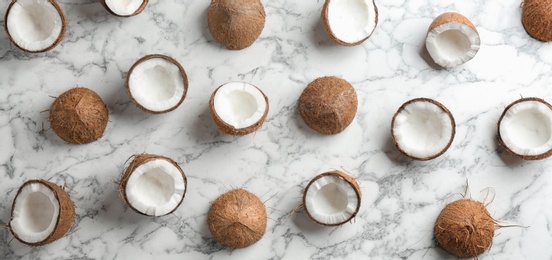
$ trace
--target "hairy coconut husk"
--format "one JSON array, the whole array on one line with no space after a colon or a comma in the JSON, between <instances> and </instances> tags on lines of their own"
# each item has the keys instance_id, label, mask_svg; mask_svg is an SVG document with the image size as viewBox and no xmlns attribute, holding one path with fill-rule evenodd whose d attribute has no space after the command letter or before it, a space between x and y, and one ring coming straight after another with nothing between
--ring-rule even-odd
<instances>
[{"instance_id":1,"label":"hairy coconut husk","mask_svg":"<svg viewBox=\"0 0 552 260\"><path fill-rule=\"evenodd\" d=\"M235 248L243 248L251 245L260 240L265 233L267 220L266 208L259 198L253 194L243 189L235 189L223 194L213 202L209 212L207 221L209 229L215 239L226 247Z\"/></svg>"},{"instance_id":2,"label":"hairy coconut husk","mask_svg":"<svg viewBox=\"0 0 552 260\"><path fill-rule=\"evenodd\" d=\"M100 96L93 91L86 88L78 87L69 90L60 95L53 103L50 110L49 119L51 127L60 138L67 142L77 144L84 144L89 143L98 139L102 136L106 128L108 120L108 110L105 104L102 100Z\"/></svg>"},{"instance_id":3,"label":"hairy coconut husk","mask_svg":"<svg viewBox=\"0 0 552 260\"><path fill-rule=\"evenodd\" d=\"M323 177L328 176L335 176L340 178L351 185L355 191L358 201L357 207L355 209L354 214L351 215L351 217L339 223L333 224L329 224L320 222L314 218L313 218L306 207L304 207L306 213L309 218L314 222L320 225L325 226L339 226L350 221L358 214L360 207L362 198L360 186L354 178L338 170L334 170L327 172L323 173L316 176L308 183L304 190L303 194L302 205L306 205L306 195L307 191L312 184L317 180Z\"/></svg>"},{"instance_id":4,"label":"hairy coconut husk","mask_svg":"<svg viewBox=\"0 0 552 260\"><path fill-rule=\"evenodd\" d=\"M352 43L345 42L337 38L331 29L328 19L328 7L330 3L333 0L326 0L321 12L321 18L323 26L326 32L330 37L333 41L340 45L345 46L355 46L360 44L367 40L373 33L375 29L368 35L363 39L359 41ZM378 19L378 9L375 3L375 0L371 1L373 2L376 17L375 18L375 23L377 27Z\"/></svg>"},{"instance_id":5,"label":"hairy coconut husk","mask_svg":"<svg viewBox=\"0 0 552 260\"><path fill-rule=\"evenodd\" d=\"M241 128L236 128L233 126L228 124L221 119L217 113L214 106L214 99L217 92L222 86L218 87L212 94L210 98L209 104L209 108L211 116L213 120L221 132L227 134L241 136L243 136L256 131L262 126L268 115L269 105L268 99L266 95L258 88L254 85L250 84L259 90L259 91L263 96L266 103L266 107L263 116L254 124L247 127Z\"/></svg>"},{"instance_id":6,"label":"hairy coconut husk","mask_svg":"<svg viewBox=\"0 0 552 260\"><path fill-rule=\"evenodd\" d=\"M145 56L141 58L133 64L127 75L126 82L126 88L127 94L132 102L139 108L144 111L148 113L155 114L160 114L169 112L174 110L181 105L185 98L187 94L188 86L189 83L186 72L179 62L173 58L165 55L159 54L151 54ZM172 63L177 66L179 70L183 80L184 85L184 89L182 97L176 105L166 110L160 111L153 111L146 108L136 101L131 92L129 83L130 77L134 69L143 62L155 58L159 58L164 59Z\"/></svg>"},{"instance_id":7,"label":"hairy coconut husk","mask_svg":"<svg viewBox=\"0 0 552 260\"><path fill-rule=\"evenodd\" d=\"M434 235L439 246L452 255L463 258L474 258L488 250L492 243L495 229L497 229L496 222L490 215L483 203L468 199L462 199L449 204L442 210L437 219L434 226Z\"/></svg>"},{"instance_id":8,"label":"hairy coconut husk","mask_svg":"<svg viewBox=\"0 0 552 260\"><path fill-rule=\"evenodd\" d=\"M527 33L531 36L541 41L547 42L552 41L552 0L525 0L523 3L522 23Z\"/></svg>"},{"instance_id":9,"label":"hairy coconut husk","mask_svg":"<svg viewBox=\"0 0 552 260\"><path fill-rule=\"evenodd\" d=\"M7 22L8 24L8 17L12 7L18 0L12 0L8 7L4 17L4 28L11 43L23 51L29 53L39 53L48 51L54 48L59 44L60 44L64 37L67 27L67 20L65 15L63 11L56 1L57 0L48 0L58 12L62 22L61 30L58 37L54 43L46 48L45 49L33 51L27 50L20 46L14 41L9 32Z\"/></svg>"},{"instance_id":10,"label":"hairy coconut husk","mask_svg":"<svg viewBox=\"0 0 552 260\"><path fill-rule=\"evenodd\" d=\"M339 78L331 76L318 78L309 84L304 90L299 99L299 106L300 114L307 125L314 130L323 134L336 134L342 132L353 120L357 110L358 104L356 92L352 85L348 82Z\"/></svg>"},{"instance_id":11,"label":"hairy coconut husk","mask_svg":"<svg viewBox=\"0 0 552 260\"><path fill-rule=\"evenodd\" d=\"M259 36L264 28L265 20L265 13L264 8L260 0L212 0L208 10L208 26L211 33L216 40L230 50L238 50L243 49L251 45Z\"/></svg>"},{"instance_id":12,"label":"hairy coconut husk","mask_svg":"<svg viewBox=\"0 0 552 260\"><path fill-rule=\"evenodd\" d=\"M472 28L477 34L478 32L476 28L470 20L464 16L458 13L454 12L447 12L440 15L436 18L433 21L430 25L428 31L428 33L437 27L447 23L453 22L457 22L465 24Z\"/></svg>"},{"instance_id":13,"label":"hairy coconut husk","mask_svg":"<svg viewBox=\"0 0 552 260\"><path fill-rule=\"evenodd\" d=\"M126 186L128 181L134 170L143 164L153 160L157 160L160 159L165 160L172 164L178 169L182 176L184 181L184 192L181 199L176 207L165 215L173 213L181 204L185 196L187 189L187 178L184 172L176 162L170 158L160 155L142 153L144 154L135 154L134 158L127 168L123 172L121 179L119 183L119 193L125 204L126 204L134 211L142 215L150 216L139 211L130 204L127 197L126 192Z\"/></svg>"},{"instance_id":14,"label":"hairy coconut husk","mask_svg":"<svg viewBox=\"0 0 552 260\"><path fill-rule=\"evenodd\" d=\"M34 243L29 243L23 240L10 228L11 232L16 239L22 243L33 247L38 246L42 246L54 242L62 237L70 230L73 225L75 217L75 207L69 195L62 187L50 182L43 180L29 180L22 185L18 191L15 197L14 201L12 205L11 216L12 214L11 220L13 220L13 213L15 206L17 198L24 187L34 183L38 183L48 187L54 194L59 204L59 214L56 221L55 227L53 231L47 238L42 241Z\"/></svg>"},{"instance_id":15,"label":"hairy coconut husk","mask_svg":"<svg viewBox=\"0 0 552 260\"><path fill-rule=\"evenodd\" d=\"M134 13L127 15L121 15L114 12L110 9L105 0L100 0L100 2L105 9L111 14L115 16L122 17L129 17L134 16L139 14L144 10L147 5L149 1L150 0L143 0L142 4L140 6Z\"/></svg>"}]
</instances>

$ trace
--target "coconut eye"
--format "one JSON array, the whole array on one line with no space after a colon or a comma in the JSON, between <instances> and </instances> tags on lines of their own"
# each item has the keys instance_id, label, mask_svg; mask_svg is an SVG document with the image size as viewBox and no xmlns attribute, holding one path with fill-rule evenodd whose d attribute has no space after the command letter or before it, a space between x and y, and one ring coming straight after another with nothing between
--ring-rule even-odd
<instances>
[{"instance_id":1,"label":"coconut eye","mask_svg":"<svg viewBox=\"0 0 552 260\"><path fill-rule=\"evenodd\" d=\"M100 0L100 2L104 7L108 11L112 14L118 16L123 17L127 17L134 16L142 12L145 8L148 3L148 0Z\"/></svg>"},{"instance_id":2,"label":"coconut eye","mask_svg":"<svg viewBox=\"0 0 552 260\"><path fill-rule=\"evenodd\" d=\"M375 29L378 21L378 12L374 0L326 0L321 15L323 24L326 31L332 40L341 45L348 46L358 45L368 39Z\"/></svg>"}]
</instances>

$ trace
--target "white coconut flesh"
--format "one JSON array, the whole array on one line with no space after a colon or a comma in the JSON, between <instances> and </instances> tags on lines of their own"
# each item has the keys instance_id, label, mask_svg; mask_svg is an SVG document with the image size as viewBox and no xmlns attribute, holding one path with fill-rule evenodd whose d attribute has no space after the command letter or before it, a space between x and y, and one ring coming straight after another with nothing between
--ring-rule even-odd
<instances>
[{"instance_id":1,"label":"white coconut flesh","mask_svg":"<svg viewBox=\"0 0 552 260\"><path fill-rule=\"evenodd\" d=\"M311 217L320 223L329 225L342 223L352 217L356 212L357 207L359 203L358 196L353 185L338 176L328 175L316 179L308 188L305 195L305 207Z\"/></svg>"},{"instance_id":2,"label":"white coconut flesh","mask_svg":"<svg viewBox=\"0 0 552 260\"><path fill-rule=\"evenodd\" d=\"M48 186L38 183L33 183L23 187L16 198L11 221L10 226L14 233L23 241L30 243L36 243L44 240L54 231L59 214L59 202L52 190Z\"/></svg>"},{"instance_id":3,"label":"white coconut flesh","mask_svg":"<svg viewBox=\"0 0 552 260\"><path fill-rule=\"evenodd\" d=\"M221 120L237 129L248 127L258 122L263 116L267 107L267 103L263 94L260 90L253 85L245 82L230 82L220 87L216 92L214 98L214 110Z\"/></svg>"},{"instance_id":4,"label":"white coconut flesh","mask_svg":"<svg viewBox=\"0 0 552 260\"><path fill-rule=\"evenodd\" d=\"M466 24L459 22L449 22L435 28L428 33L426 40L426 46L429 53L433 60L442 67L449 68L462 64L472 59L478 51L480 47L480 38L478 33L473 28Z\"/></svg>"},{"instance_id":5,"label":"white coconut flesh","mask_svg":"<svg viewBox=\"0 0 552 260\"><path fill-rule=\"evenodd\" d=\"M411 103L405 106L404 109L397 114L394 120L393 131L394 138L397 144L404 152L413 157L420 158L427 158L435 156L447 148L453 136L454 123L447 112L432 102L420 100Z\"/></svg>"},{"instance_id":6,"label":"white coconut flesh","mask_svg":"<svg viewBox=\"0 0 552 260\"><path fill-rule=\"evenodd\" d=\"M18 0L11 8L7 16L7 29L14 42L23 49L30 51L40 51L46 49L54 44L59 37L62 31L63 23L62 18L56 8L47 0Z\"/></svg>"},{"instance_id":7,"label":"white coconut flesh","mask_svg":"<svg viewBox=\"0 0 552 260\"><path fill-rule=\"evenodd\" d=\"M144 214L152 216L158 216L165 215L173 211L181 202L185 193L185 180L178 168L171 163L163 159L155 159L142 164L135 169L131 174L125 186L125 193L128 203L136 210Z\"/></svg>"},{"instance_id":8,"label":"white coconut flesh","mask_svg":"<svg viewBox=\"0 0 552 260\"><path fill-rule=\"evenodd\" d=\"M131 15L135 13L140 7L143 4L144 0L105 0L106 5L108 6L110 10L116 14L124 16Z\"/></svg>"},{"instance_id":9,"label":"white coconut flesh","mask_svg":"<svg viewBox=\"0 0 552 260\"><path fill-rule=\"evenodd\" d=\"M132 71L129 80L129 90L134 100L147 110L157 112L166 111L178 105L185 91L185 83L179 67L169 60L162 58L153 58L140 62Z\"/></svg>"},{"instance_id":10,"label":"white coconut flesh","mask_svg":"<svg viewBox=\"0 0 552 260\"><path fill-rule=\"evenodd\" d=\"M376 26L376 19L377 19L375 6L372 0L331 0L327 8L327 16L328 24L334 36L341 41L348 43L356 43L365 39L373 32Z\"/></svg>"},{"instance_id":11,"label":"white coconut flesh","mask_svg":"<svg viewBox=\"0 0 552 260\"><path fill-rule=\"evenodd\" d=\"M500 136L505 145L513 152L517 154L530 156L539 155L547 152L552 149L552 110L546 105L537 101L526 101L515 104L508 109L504 115L499 126Z\"/></svg>"}]
</instances>

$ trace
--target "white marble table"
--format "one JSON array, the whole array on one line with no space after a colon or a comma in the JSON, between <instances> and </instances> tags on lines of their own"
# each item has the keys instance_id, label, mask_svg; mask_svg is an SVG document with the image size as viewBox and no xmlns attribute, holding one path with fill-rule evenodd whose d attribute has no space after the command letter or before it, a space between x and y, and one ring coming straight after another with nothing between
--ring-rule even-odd
<instances>
[{"instance_id":1,"label":"white marble table","mask_svg":"<svg viewBox=\"0 0 552 260\"><path fill-rule=\"evenodd\" d=\"M552 259L552 159L528 162L513 159L499 149L496 142L496 123L505 106L520 97L537 96L552 102L552 45L536 41L526 34L521 24L520 1L389 0L378 1L379 23L371 38L358 47L336 46L325 33L319 19L323 0L263 0L267 15L266 26L259 39L250 47L241 51L228 51L216 42L208 31L206 19L208 0L196 1L173 0L151 1L143 13L133 18L112 17L96 0L59 0L70 22L66 37L57 48L45 54L28 55L11 46L4 32L0 38L0 190L3 194L0 205L0 222L9 222L11 205L18 187L28 179L41 178L68 185L77 208L77 218L70 234L53 244L40 248L30 248L17 242L6 229L0 230L0 255L5 259L294 259L319 258L344 259L439 259L451 258L434 243L432 233L433 222L445 204L460 198L468 181L472 198L482 200L488 187L497 195L488 208L494 218L523 226L498 230L492 247L481 259ZM115 183L128 156L143 152L163 154L178 161L188 176L188 191L181 207L172 215L156 218L142 217L126 207L118 197ZM443 156L428 162L412 161L399 154L390 141L390 119L402 102L417 97L428 97L438 100L450 109L457 121L457 134L451 147ZM161 53L175 57L186 69L191 83L187 98L177 110L163 115L147 115L131 103L124 90L124 79L129 68L140 57L151 53ZM248 248L230 251L213 240L206 226L206 216L211 202L223 192L236 187L246 188L266 201L269 219L267 232L261 241ZM342 169L357 177L363 192L361 211L354 222L337 228L322 228L311 223L304 214L289 215L300 202L302 189L312 176L331 169ZM334 74L351 82L358 92L359 112L347 130L336 136L323 136L309 129L298 114L297 101L302 90L314 78ZM90 88L100 94L110 109L110 120L104 137L92 144L78 146L65 143L50 130L46 112L55 96L76 85ZM220 135L208 112L208 98L217 86L232 80L248 81L260 87L270 99L270 113L265 125L256 133L243 137ZM470 63L450 70L440 70L428 64L424 46L425 33L433 18L445 11L457 11L470 18L479 30L482 40L481 50ZM2 10L9 0L2 0Z\"/></svg>"}]
</instances>

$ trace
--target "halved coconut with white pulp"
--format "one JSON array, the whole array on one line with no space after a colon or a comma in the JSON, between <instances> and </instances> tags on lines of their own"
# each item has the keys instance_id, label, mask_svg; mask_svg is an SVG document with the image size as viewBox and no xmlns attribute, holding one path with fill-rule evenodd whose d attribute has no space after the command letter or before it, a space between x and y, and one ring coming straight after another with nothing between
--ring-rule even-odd
<instances>
[{"instance_id":1,"label":"halved coconut with white pulp","mask_svg":"<svg viewBox=\"0 0 552 260\"><path fill-rule=\"evenodd\" d=\"M336 226L344 224L354 218L358 212L361 204L361 194L359 185L352 177L340 171L335 170L318 175L309 182L305 189L303 199L303 205L306 213L313 221L321 225L328 226Z\"/></svg>"},{"instance_id":2,"label":"halved coconut with white pulp","mask_svg":"<svg viewBox=\"0 0 552 260\"><path fill-rule=\"evenodd\" d=\"M426 98L416 98L405 103L398 109L393 118L391 128L391 136L397 149L405 155L413 159L422 160L429 160L437 157L444 153L451 145L455 134L455 121L450 111L442 104L434 100Z\"/></svg>"},{"instance_id":3,"label":"halved coconut with white pulp","mask_svg":"<svg viewBox=\"0 0 552 260\"><path fill-rule=\"evenodd\" d=\"M127 76L127 93L132 101L141 109L147 112L157 114L169 112L177 108L184 101L188 87L188 79L184 69L175 59L164 55L156 54L152 54L139 59L131 68Z\"/></svg>"},{"instance_id":4,"label":"halved coconut with white pulp","mask_svg":"<svg viewBox=\"0 0 552 260\"><path fill-rule=\"evenodd\" d=\"M378 11L374 1L372 0L326 0L321 15L322 20L325 30L336 43L346 46L352 46L360 44L369 38L375 29L378 21Z\"/></svg>"},{"instance_id":5,"label":"halved coconut with white pulp","mask_svg":"<svg viewBox=\"0 0 552 260\"><path fill-rule=\"evenodd\" d=\"M66 18L62 10L55 0L13 0L9 5L5 17L5 29L11 42L17 47L23 51L33 53L44 52L52 49L62 41L66 30L67 24Z\"/></svg>"},{"instance_id":6,"label":"halved coconut with white pulp","mask_svg":"<svg viewBox=\"0 0 552 260\"><path fill-rule=\"evenodd\" d=\"M104 7L107 11L116 16L124 17L128 17L136 15L142 12L145 8L148 3L148 0L100 0L100 2Z\"/></svg>"},{"instance_id":7,"label":"halved coconut with white pulp","mask_svg":"<svg viewBox=\"0 0 552 260\"><path fill-rule=\"evenodd\" d=\"M460 14L452 12L447 12L437 17L430 25L426 39L426 47L433 60L439 65L445 68L451 68L464 63L472 59L480 49L480 38L476 27L464 16Z\"/></svg>"},{"instance_id":8,"label":"halved coconut with white pulp","mask_svg":"<svg viewBox=\"0 0 552 260\"><path fill-rule=\"evenodd\" d=\"M41 246L52 242L62 237L69 231L73 224L75 216L75 210L74 205L69 196L61 187L53 183L42 180L30 180L23 184L19 190L14 200L9 228L15 238L21 242L30 246Z\"/></svg>"},{"instance_id":9,"label":"halved coconut with white pulp","mask_svg":"<svg viewBox=\"0 0 552 260\"><path fill-rule=\"evenodd\" d=\"M245 135L255 131L261 127L267 117L269 108L268 99L260 89L249 83L243 82L229 82L217 88L211 96L209 104L211 115L221 132L233 135Z\"/></svg>"},{"instance_id":10,"label":"halved coconut with white pulp","mask_svg":"<svg viewBox=\"0 0 552 260\"><path fill-rule=\"evenodd\" d=\"M149 216L160 216L169 214L175 211L182 202L184 198L187 186L187 179L184 173L177 163L171 159L163 156L152 154L137 154L126 169L122 177L119 188L121 195L130 208L141 214Z\"/></svg>"},{"instance_id":11,"label":"halved coconut with white pulp","mask_svg":"<svg viewBox=\"0 0 552 260\"><path fill-rule=\"evenodd\" d=\"M515 156L527 160L536 160L548 157L552 154L552 106L545 101L539 98L523 98L512 103L505 109L498 122L498 139L500 144L509 152Z\"/></svg>"}]
</instances>

